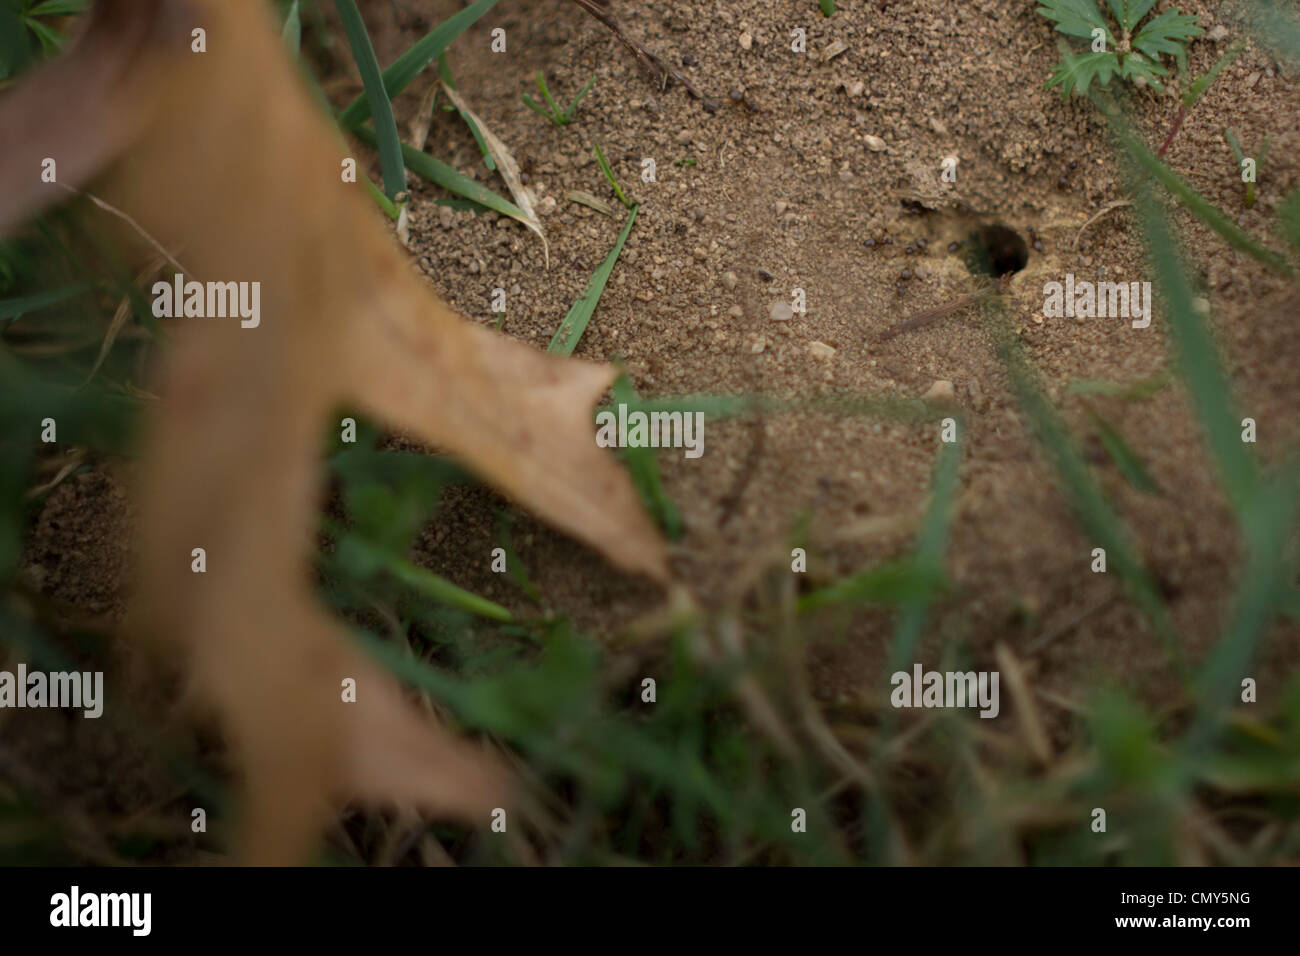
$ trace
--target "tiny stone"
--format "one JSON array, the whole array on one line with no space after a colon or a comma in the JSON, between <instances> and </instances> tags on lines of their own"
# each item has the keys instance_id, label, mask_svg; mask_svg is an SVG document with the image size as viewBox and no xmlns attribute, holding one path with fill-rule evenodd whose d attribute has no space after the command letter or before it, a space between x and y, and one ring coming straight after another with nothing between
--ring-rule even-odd
<instances>
[{"instance_id":1,"label":"tiny stone","mask_svg":"<svg viewBox=\"0 0 1300 956\"><path fill-rule=\"evenodd\" d=\"M770 317L776 321L790 321L793 317L793 310L790 304L784 301L779 301L772 304L770 308Z\"/></svg>"},{"instance_id":2,"label":"tiny stone","mask_svg":"<svg viewBox=\"0 0 1300 956\"><path fill-rule=\"evenodd\" d=\"M825 48L821 55L822 62L826 62L841 54L848 49L848 45L840 40L835 40Z\"/></svg>"},{"instance_id":3,"label":"tiny stone","mask_svg":"<svg viewBox=\"0 0 1300 956\"><path fill-rule=\"evenodd\" d=\"M705 261L708 256L707 250L702 247L697 246L692 251L693 257L698 261Z\"/></svg>"},{"instance_id":4,"label":"tiny stone","mask_svg":"<svg viewBox=\"0 0 1300 956\"><path fill-rule=\"evenodd\" d=\"M734 291L738 282L738 276L732 271L726 271L721 277L721 281L724 287L729 291Z\"/></svg>"},{"instance_id":5,"label":"tiny stone","mask_svg":"<svg viewBox=\"0 0 1300 956\"><path fill-rule=\"evenodd\" d=\"M948 380L936 380L923 396L923 399L929 401L952 401L955 396L954 384Z\"/></svg>"},{"instance_id":6,"label":"tiny stone","mask_svg":"<svg viewBox=\"0 0 1300 956\"><path fill-rule=\"evenodd\" d=\"M777 201L775 204L775 209L777 216L783 215L789 207L788 201Z\"/></svg>"},{"instance_id":7,"label":"tiny stone","mask_svg":"<svg viewBox=\"0 0 1300 956\"><path fill-rule=\"evenodd\" d=\"M817 360L828 361L834 357L836 353L836 349L832 346L826 343L816 340L809 343L808 348L809 355Z\"/></svg>"},{"instance_id":8,"label":"tiny stone","mask_svg":"<svg viewBox=\"0 0 1300 956\"><path fill-rule=\"evenodd\" d=\"M752 48L753 38L749 32L742 32L739 38L739 42L741 49L747 51Z\"/></svg>"},{"instance_id":9,"label":"tiny stone","mask_svg":"<svg viewBox=\"0 0 1300 956\"><path fill-rule=\"evenodd\" d=\"M862 95L865 90L865 82L858 80L860 81L854 81L846 87L846 91L850 97L857 97Z\"/></svg>"},{"instance_id":10,"label":"tiny stone","mask_svg":"<svg viewBox=\"0 0 1300 956\"><path fill-rule=\"evenodd\" d=\"M1208 34L1208 39L1213 42L1218 43L1227 39L1230 33L1227 27L1223 25L1217 25L1210 30Z\"/></svg>"},{"instance_id":11,"label":"tiny stone","mask_svg":"<svg viewBox=\"0 0 1300 956\"><path fill-rule=\"evenodd\" d=\"M876 136L868 134L864 139L869 149L875 152L883 151L886 147L884 140Z\"/></svg>"},{"instance_id":12,"label":"tiny stone","mask_svg":"<svg viewBox=\"0 0 1300 956\"><path fill-rule=\"evenodd\" d=\"M912 277L911 271L907 269L903 269L900 273L900 279L906 280Z\"/></svg>"},{"instance_id":13,"label":"tiny stone","mask_svg":"<svg viewBox=\"0 0 1300 956\"><path fill-rule=\"evenodd\" d=\"M689 130L682 130L676 135L675 140L678 145L689 145L692 141L694 137L694 133Z\"/></svg>"},{"instance_id":14,"label":"tiny stone","mask_svg":"<svg viewBox=\"0 0 1300 956\"><path fill-rule=\"evenodd\" d=\"M454 224L454 212L449 206L439 206L439 223L442 228L447 229L452 228Z\"/></svg>"},{"instance_id":15,"label":"tiny stone","mask_svg":"<svg viewBox=\"0 0 1300 956\"><path fill-rule=\"evenodd\" d=\"M551 196L545 196L538 202L537 209L538 213L542 215L548 215L553 212L557 206L557 202L555 198Z\"/></svg>"},{"instance_id":16,"label":"tiny stone","mask_svg":"<svg viewBox=\"0 0 1300 956\"><path fill-rule=\"evenodd\" d=\"M727 313L731 318L739 319L744 317L744 311L742 306L738 305L734 305L729 308Z\"/></svg>"}]
</instances>

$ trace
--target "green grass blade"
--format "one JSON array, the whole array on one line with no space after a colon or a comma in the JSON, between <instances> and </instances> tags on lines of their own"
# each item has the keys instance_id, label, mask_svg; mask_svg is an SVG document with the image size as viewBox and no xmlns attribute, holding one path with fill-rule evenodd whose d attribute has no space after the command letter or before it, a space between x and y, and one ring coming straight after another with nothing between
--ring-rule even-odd
<instances>
[{"instance_id":1,"label":"green grass blade","mask_svg":"<svg viewBox=\"0 0 1300 956\"><path fill-rule=\"evenodd\" d=\"M485 165L489 171L496 171L496 163L482 133L473 117L457 106L458 114L470 130L482 155ZM440 77L449 89L456 90L454 80L445 56L439 56L439 63Z\"/></svg>"},{"instance_id":2,"label":"green grass blade","mask_svg":"<svg viewBox=\"0 0 1300 956\"><path fill-rule=\"evenodd\" d=\"M1014 390L1038 437L1054 466L1079 519L1094 545L1105 550L1109 567L1119 574L1180 670L1186 669L1184 655L1163 602L1130 540L1127 530L1109 503L1055 408L1049 402L1006 317L994 302L984 308L994 329L997 352L1010 377ZM1080 556L1080 573L1087 573L1086 554Z\"/></svg>"},{"instance_id":3,"label":"green grass blade","mask_svg":"<svg viewBox=\"0 0 1300 956\"><path fill-rule=\"evenodd\" d=\"M586 97L593 87L596 80L594 75L581 90L573 100L563 117L565 124L570 122L578 107L582 100Z\"/></svg>"},{"instance_id":4,"label":"green grass blade","mask_svg":"<svg viewBox=\"0 0 1300 956\"><path fill-rule=\"evenodd\" d=\"M1161 494L1162 490L1147 470L1141 459L1133 450L1120 431L1092 409L1088 409L1088 415L1099 440L1120 471L1133 487L1144 493L1153 494Z\"/></svg>"},{"instance_id":5,"label":"green grass blade","mask_svg":"<svg viewBox=\"0 0 1300 956\"><path fill-rule=\"evenodd\" d=\"M451 43L496 4L499 0L480 0L450 17L401 55L383 74L383 88L389 100L397 96L427 66L441 55ZM356 128L371 116L369 100L363 95L358 97L339 115L340 123L347 128Z\"/></svg>"},{"instance_id":6,"label":"green grass blade","mask_svg":"<svg viewBox=\"0 0 1300 956\"><path fill-rule=\"evenodd\" d=\"M945 574L921 566L912 559L881 564L841 579L825 587L801 596L796 602L796 611L801 614L840 604L901 604L906 606L918 603L926 604L947 586Z\"/></svg>"},{"instance_id":7,"label":"green grass blade","mask_svg":"<svg viewBox=\"0 0 1300 956\"><path fill-rule=\"evenodd\" d=\"M1283 558L1296 523L1300 493L1296 475L1298 462L1292 459L1285 470L1283 478L1267 486L1242 522L1247 551L1231 621L1225 633L1205 660L1198 675L1199 708L1197 717L1183 744L1189 764L1196 765L1201 754L1214 742L1222 728L1220 714L1238 704L1242 678L1251 676L1261 642L1271 621L1286 610L1294 571Z\"/></svg>"},{"instance_id":8,"label":"green grass blade","mask_svg":"<svg viewBox=\"0 0 1300 956\"><path fill-rule=\"evenodd\" d=\"M958 469L961 458L961 442L957 441L942 444L936 463L929 504L914 546L914 564L929 574L939 576L944 574L943 560L949 533L949 521L956 490ZM928 617L931 595L903 602L889 654L888 673L894 673L913 661Z\"/></svg>"},{"instance_id":9,"label":"green grass blade","mask_svg":"<svg viewBox=\"0 0 1300 956\"><path fill-rule=\"evenodd\" d=\"M511 621L514 617L508 609L459 587L437 574L390 553L358 535L345 533L340 539L339 552L345 549L365 557L365 561L377 568L381 568L398 581L425 596L447 606L481 617L502 622Z\"/></svg>"},{"instance_id":10,"label":"green grass blade","mask_svg":"<svg viewBox=\"0 0 1300 956\"><path fill-rule=\"evenodd\" d=\"M381 77L377 60L363 20L354 0L333 0L350 45L355 62L361 74L370 111L373 115L386 195L389 200L396 202L406 188L401 146L390 101Z\"/></svg>"},{"instance_id":11,"label":"green grass blade","mask_svg":"<svg viewBox=\"0 0 1300 956\"><path fill-rule=\"evenodd\" d=\"M626 447L621 454L646 507L670 540L679 540L684 531L679 512L674 503L663 489L655 451L648 447ZM613 395L615 404L626 404L630 408L638 402L638 396L629 378L623 374L613 384Z\"/></svg>"},{"instance_id":12,"label":"green grass blade","mask_svg":"<svg viewBox=\"0 0 1300 956\"><path fill-rule=\"evenodd\" d=\"M301 19L299 7L299 0L293 0L286 16L282 33L282 38L285 44L296 58L300 53L301 45Z\"/></svg>"},{"instance_id":13,"label":"green grass blade","mask_svg":"<svg viewBox=\"0 0 1300 956\"><path fill-rule=\"evenodd\" d=\"M42 0L27 11L26 15L39 17L44 16L62 16L73 15L85 12L89 7L89 0Z\"/></svg>"},{"instance_id":14,"label":"green grass blade","mask_svg":"<svg viewBox=\"0 0 1300 956\"><path fill-rule=\"evenodd\" d=\"M1115 135L1135 162L1155 179L1220 236L1232 247L1248 254L1273 270L1289 277L1296 274L1294 267L1282 256L1260 244L1214 205L1202 197L1167 165L1158 159L1115 113L1098 104L1098 108L1108 115Z\"/></svg>"},{"instance_id":15,"label":"green grass blade","mask_svg":"<svg viewBox=\"0 0 1300 956\"><path fill-rule=\"evenodd\" d=\"M832 17L836 11L835 0L819 0L820 8L824 17Z\"/></svg>"},{"instance_id":16,"label":"green grass blade","mask_svg":"<svg viewBox=\"0 0 1300 956\"><path fill-rule=\"evenodd\" d=\"M523 93L521 98L525 105L544 117L554 125L560 125L550 111L541 106L526 93Z\"/></svg>"},{"instance_id":17,"label":"green grass blade","mask_svg":"<svg viewBox=\"0 0 1300 956\"><path fill-rule=\"evenodd\" d=\"M482 206L523 222L528 222L524 213L511 202L438 160L403 143L401 148L405 166L421 177ZM357 138L370 145L374 144L376 136L372 128L362 126L351 131Z\"/></svg>"},{"instance_id":18,"label":"green grass blade","mask_svg":"<svg viewBox=\"0 0 1300 956\"><path fill-rule=\"evenodd\" d=\"M571 355L578 343L594 312L620 253L635 222L639 206L633 206L614 246L603 262L597 269L583 294L573 305L550 342L546 351L556 354Z\"/></svg>"},{"instance_id":19,"label":"green grass blade","mask_svg":"<svg viewBox=\"0 0 1300 956\"><path fill-rule=\"evenodd\" d=\"M94 284L89 282L79 282L59 288L22 297L0 300L0 322L14 321L26 314L44 309L76 297L94 288Z\"/></svg>"},{"instance_id":20,"label":"green grass blade","mask_svg":"<svg viewBox=\"0 0 1300 956\"><path fill-rule=\"evenodd\" d=\"M1174 346L1179 370L1189 392L1229 498L1240 515L1249 507L1259 488L1259 478L1254 459L1241 439L1241 417L1235 406L1228 380L1209 329L1194 307L1194 291L1188 279L1168 220L1145 183L1137 183L1135 204L1145 232L1153 266L1167 307L1169 333Z\"/></svg>"},{"instance_id":21,"label":"green grass blade","mask_svg":"<svg viewBox=\"0 0 1300 956\"><path fill-rule=\"evenodd\" d=\"M626 196L618 183L599 143L594 143L594 151L599 165L603 173L613 188L620 201L629 209L633 208L633 204Z\"/></svg>"},{"instance_id":22,"label":"green grass blade","mask_svg":"<svg viewBox=\"0 0 1300 956\"><path fill-rule=\"evenodd\" d=\"M1224 68L1232 62L1242 51L1245 45L1244 40L1237 40L1225 52L1211 67L1208 71L1191 84L1183 98L1184 108L1190 108L1216 80Z\"/></svg>"}]
</instances>

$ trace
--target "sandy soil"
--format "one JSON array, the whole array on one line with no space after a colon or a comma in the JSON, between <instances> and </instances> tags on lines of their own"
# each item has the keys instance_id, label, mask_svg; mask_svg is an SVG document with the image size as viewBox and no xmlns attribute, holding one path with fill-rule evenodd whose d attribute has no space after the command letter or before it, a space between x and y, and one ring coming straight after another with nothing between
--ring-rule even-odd
<instances>
[{"instance_id":1,"label":"sandy soil","mask_svg":"<svg viewBox=\"0 0 1300 956\"><path fill-rule=\"evenodd\" d=\"M1135 331L1124 320L1043 318L1043 283L1066 278L1153 280L1130 209L1116 209L1079 234L1090 216L1125 195L1109 142L1092 107L1042 89L1057 58L1055 34L1024 0L842 0L837 17L823 20L813 0L614 1L623 22L718 104L714 111L676 86L658 90L608 30L565 0L502 3L454 46L457 87L518 158L544 208L552 261L544 266L541 243L515 222L436 206L437 189L413 186L412 260L441 295L472 320L492 325L491 290L507 289L505 333L543 347L614 241L622 222L566 199L582 189L615 203L591 153L598 141L642 211L578 355L624 362L642 396L762 392L788 399L847 393L921 397L937 379L950 381L968 426L948 565L956 590L940 608L923 661L954 640L984 665L1003 641L1024 659L1037 686L1070 700L1102 678L1129 683L1157 708L1174 687L1163 652L1114 577L1089 572L1090 550L1020 412L976 311L969 310L881 343L873 339L893 323L973 289L961 242L976 227L1000 222L1025 238L1029 262L1009 283L1010 310L1024 344L1126 520L1194 654L1209 645L1226 614L1239 548L1183 392L1175 385L1144 402L1089 399L1127 438L1165 493L1141 495L1109 464L1069 383L1088 378L1130 383L1158 374L1168 362L1159 300L1151 328ZM706 606L747 606L766 566L780 566L796 522L810 515L810 579L827 578L900 552L910 541L906 520L924 506L938 443L937 426L800 412L708 423L702 459L660 453L664 484L686 520L675 568ZM1280 199L1300 184L1300 84L1251 44L1189 115L1167 158L1180 174L1257 236L1269 236ZM1177 214L1245 412L1258 421L1260 454L1271 460L1300 437L1300 297L1180 210ZM71 479L51 495L28 545L24 578L39 594L111 616L120 609L127 516L119 486L107 468ZM659 595L568 540L521 516L514 542L548 603L594 633L611 634L658 605ZM518 591L488 570L499 500L483 489L454 489L418 543L417 561L488 597L517 606ZM818 696L843 703L878 694L889 614L825 619L809 656ZM407 0L366 6L380 62L388 62L457 4ZM504 194L457 116L437 111L429 151ZM539 69L565 104L594 74L597 82L569 127L555 128L520 103ZM1230 124L1244 145L1273 139L1254 210L1244 210L1234 161L1220 134ZM1261 697L1276 687L1300 652L1300 629L1278 626L1258 675ZM1137 99L1146 142L1162 141L1176 105L1150 92ZM1192 43L1191 68L1201 74L1237 35L1227 18L1228 37ZM329 93L342 103L360 88L341 47ZM769 308L805 289L808 313L778 323ZM419 81L397 103L403 133L427 87ZM1219 3L1185 0L1207 30L1220 22ZM940 183L940 161L959 157L957 183ZM506 28L508 53L490 52L490 29ZM807 30L807 55L789 50L794 27ZM655 159L657 183L640 181L642 158ZM846 49L827 61L820 53L837 41Z\"/></svg>"}]
</instances>

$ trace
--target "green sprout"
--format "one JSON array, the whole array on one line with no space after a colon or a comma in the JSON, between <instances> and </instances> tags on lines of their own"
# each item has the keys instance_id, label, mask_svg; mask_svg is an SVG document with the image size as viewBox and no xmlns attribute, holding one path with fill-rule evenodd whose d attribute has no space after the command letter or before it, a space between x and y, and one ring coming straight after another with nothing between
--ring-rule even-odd
<instances>
[{"instance_id":1,"label":"green sprout","mask_svg":"<svg viewBox=\"0 0 1300 956\"><path fill-rule=\"evenodd\" d=\"M1090 41L1092 45L1090 52L1074 53L1062 42L1063 59L1047 84L1047 88L1059 86L1064 97L1074 91L1085 96L1094 78L1104 88L1115 75L1141 85L1145 83L1163 92L1160 77L1168 75L1169 69L1161 63L1162 54L1172 55L1182 70L1186 69L1186 41L1202 34L1195 16L1181 14L1175 6L1138 26L1154 5L1156 0L1105 0L1114 20L1108 20L1094 0L1041 0L1037 12L1054 23L1056 31Z\"/></svg>"},{"instance_id":2,"label":"green sprout","mask_svg":"<svg viewBox=\"0 0 1300 956\"><path fill-rule=\"evenodd\" d=\"M567 110L561 110L558 104L549 91L543 74L540 70L537 75L537 85L547 105L547 109L541 106L526 93L521 96L524 104L546 118L557 126L565 126L570 123L578 105L591 89L595 81L594 75L577 95L571 103Z\"/></svg>"}]
</instances>

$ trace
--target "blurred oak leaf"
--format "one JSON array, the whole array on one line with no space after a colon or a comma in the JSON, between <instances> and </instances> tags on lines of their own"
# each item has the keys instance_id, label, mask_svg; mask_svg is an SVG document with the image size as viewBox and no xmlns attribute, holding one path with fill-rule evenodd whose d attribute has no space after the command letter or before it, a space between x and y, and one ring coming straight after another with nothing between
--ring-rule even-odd
<instances>
[{"instance_id":1,"label":"blurred oak leaf","mask_svg":"<svg viewBox=\"0 0 1300 956\"><path fill-rule=\"evenodd\" d=\"M250 863L302 861L339 802L353 799L415 807L481 824L507 799L508 775L488 752L428 722L314 600L311 561L321 488L320 441L338 407L357 407L448 452L525 508L603 553L618 567L663 582L668 578L666 548L614 457L596 447L590 407L615 377L612 368L550 356L457 318L416 276L357 185L340 181L347 146L311 99L278 37L265 3L237 0L100 0L77 48L26 76L0 103L0 233L67 195L38 177L44 157L56 158L60 182L89 190L124 212L169 250L180 249L194 280L261 282L261 323L253 329L219 317L175 321L148 427L139 485L138 566L128 628L182 654L201 697L216 708L242 771L245 796L239 855ZM206 573L192 573L189 556L196 546L206 549ZM191 52L191 30L206 30L206 53ZM356 703L342 702L342 681L356 680Z\"/></svg>"}]
</instances>

